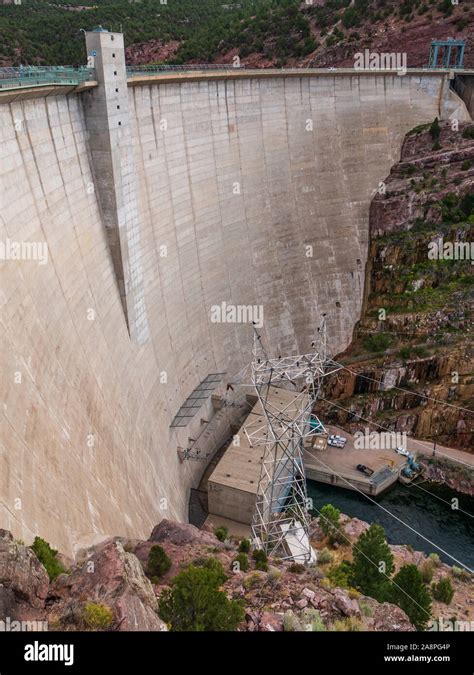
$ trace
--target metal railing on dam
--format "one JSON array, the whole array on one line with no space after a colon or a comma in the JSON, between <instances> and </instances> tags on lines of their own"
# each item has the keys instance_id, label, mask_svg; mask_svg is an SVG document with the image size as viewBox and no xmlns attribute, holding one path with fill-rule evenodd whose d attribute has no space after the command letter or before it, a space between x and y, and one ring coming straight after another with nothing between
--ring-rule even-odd
<instances>
[{"instance_id":1,"label":"metal railing on dam","mask_svg":"<svg viewBox=\"0 0 474 675\"><path fill-rule=\"evenodd\" d=\"M148 65L128 66L126 67L127 77L132 77L136 75L147 75L167 73L183 73L209 71L219 71L240 70L245 69L245 66L236 66L232 64L198 64L172 65L164 64L162 65Z\"/></svg>"},{"instance_id":2,"label":"metal railing on dam","mask_svg":"<svg viewBox=\"0 0 474 675\"><path fill-rule=\"evenodd\" d=\"M93 80L95 73L94 69L83 66L79 67L65 66L21 66L17 67L6 67L0 68L0 90L16 89L23 87L31 87L42 86L50 84L57 85L78 85L83 82Z\"/></svg>"}]
</instances>

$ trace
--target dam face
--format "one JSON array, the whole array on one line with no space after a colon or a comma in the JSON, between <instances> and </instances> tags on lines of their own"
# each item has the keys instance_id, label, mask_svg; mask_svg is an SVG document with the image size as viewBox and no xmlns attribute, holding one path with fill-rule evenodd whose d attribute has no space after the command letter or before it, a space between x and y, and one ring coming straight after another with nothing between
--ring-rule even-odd
<instances>
[{"instance_id":1,"label":"dam face","mask_svg":"<svg viewBox=\"0 0 474 675\"><path fill-rule=\"evenodd\" d=\"M195 486L204 467L201 462L180 462L177 451L199 432L202 417L211 414L208 401L186 427L170 428L171 422L188 395L210 373L226 373L221 382L229 381L251 358L251 329L248 323L216 321L216 306L249 306L263 312L262 337L273 355L308 352L322 312L327 314L328 336L333 354L348 345L361 308L367 252L369 204L377 188L398 158L403 136L410 128L463 107L450 93L446 74L313 73L240 73L186 78L134 77L125 85L121 36L116 33L113 48L103 43L111 34L96 38L98 85L85 92L50 96L30 91L0 102L0 130L2 147L0 241L47 243L47 260L1 259L0 314L2 336L0 458L0 525L28 543L38 534L66 553L107 534L144 537L162 517L187 520L189 488ZM226 438L222 427L208 443Z\"/></svg>"}]
</instances>

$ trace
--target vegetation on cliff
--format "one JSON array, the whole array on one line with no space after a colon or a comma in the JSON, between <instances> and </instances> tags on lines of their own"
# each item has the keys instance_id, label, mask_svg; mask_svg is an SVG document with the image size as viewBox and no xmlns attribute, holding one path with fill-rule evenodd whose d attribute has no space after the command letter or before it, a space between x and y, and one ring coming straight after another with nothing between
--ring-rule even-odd
<instances>
[{"instance_id":1,"label":"vegetation on cliff","mask_svg":"<svg viewBox=\"0 0 474 675\"><path fill-rule=\"evenodd\" d=\"M191 565L176 576L172 581L172 589L164 591L160 598L159 607L159 614L169 625L171 630L176 632L189 631L199 632L206 631L233 631L244 618L244 610L241 602L227 599L225 593L219 589L227 578L221 564L210 557L203 566Z\"/></svg>"},{"instance_id":2,"label":"vegetation on cliff","mask_svg":"<svg viewBox=\"0 0 474 675\"><path fill-rule=\"evenodd\" d=\"M468 36L473 14L467 4L454 5L448 0L356 0L315 0L311 3L304 3L299 0L242 0L226 3L221 0L183 0L162 4L157 0L58 0L53 4L40 0L22 0L21 4L0 5L0 64L71 64L85 62L82 29L89 29L98 24L124 32L130 61L134 63L163 60L173 63L227 61L237 55L245 63L258 66L311 64L319 66L346 65L352 61L354 52L372 46L380 51L407 51L410 65L424 65L434 26L439 37ZM468 63L474 54L469 42L466 56Z\"/></svg>"},{"instance_id":3,"label":"vegetation on cliff","mask_svg":"<svg viewBox=\"0 0 474 675\"><path fill-rule=\"evenodd\" d=\"M58 576L66 571L62 563L58 558L58 551L52 548L47 541L39 537L35 537L34 541L31 548L46 570L50 581L54 581Z\"/></svg>"},{"instance_id":4,"label":"vegetation on cliff","mask_svg":"<svg viewBox=\"0 0 474 675\"><path fill-rule=\"evenodd\" d=\"M449 122L435 122L415 128L406 136L400 162L394 167L371 204L370 215L371 237L366 275L366 296L363 312L351 345L339 359L349 369L328 381L326 397L338 402L339 410L326 403L320 410L327 419L352 430L367 426L367 418L383 427L449 446L472 450L474 435L474 384L474 354L471 337L474 326L474 180L474 143L471 137L472 124L453 125ZM451 404L435 403L434 399Z\"/></svg>"}]
</instances>

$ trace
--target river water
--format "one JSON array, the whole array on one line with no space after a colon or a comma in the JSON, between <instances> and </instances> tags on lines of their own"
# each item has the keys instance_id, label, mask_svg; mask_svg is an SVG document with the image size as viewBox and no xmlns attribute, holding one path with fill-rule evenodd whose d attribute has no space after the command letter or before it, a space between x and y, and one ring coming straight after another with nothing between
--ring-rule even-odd
<instances>
[{"instance_id":1,"label":"river water","mask_svg":"<svg viewBox=\"0 0 474 675\"><path fill-rule=\"evenodd\" d=\"M308 480L308 495L313 501L314 509L320 510L322 506L329 503L338 508L343 513L371 523L376 522L384 527L388 542L392 544L410 544L414 549L427 553L436 552L445 563L460 566L459 562L474 570L474 513L474 498L455 492L446 486L430 483L423 483L420 487L431 492L428 494L417 487L409 487L397 484L387 492L377 498L376 502L419 532L447 553L442 552L409 529L363 495L356 492L319 483ZM459 499L459 510L453 510L450 503L453 498ZM457 562L448 556L456 558Z\"/></svg>"}]
</instances>

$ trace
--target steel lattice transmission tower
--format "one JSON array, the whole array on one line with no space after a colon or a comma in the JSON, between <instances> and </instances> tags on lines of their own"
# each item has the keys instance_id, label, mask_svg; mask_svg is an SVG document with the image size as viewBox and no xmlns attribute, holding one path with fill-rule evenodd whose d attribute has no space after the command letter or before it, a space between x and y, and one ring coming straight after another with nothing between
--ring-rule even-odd
<instances>
[{"instance_id":1,"label":"steel lattice transmission tower","mask_svg":"<svg viewBox=\"0 0 474 675\"><path fill-rule=\"evenodd\" d=\"M322 384L323 378L339 369L337 365L327 359L326 325L324 317L317 334L319 339L311 345L317 350L313 353L287 357L269 358L262 344L261 337L254 326L253 360L251 366L251 380L259 401L259 424L246 425L244 429L251 445L262 445L264 449L252 527L253 542L268 554L272 554L284 559L291 559L306 563L310 562L314 555L310 544L307 494L303 452L305 440L327 432L320 421L312 412Z\"/></svg>"}]
</instances>

